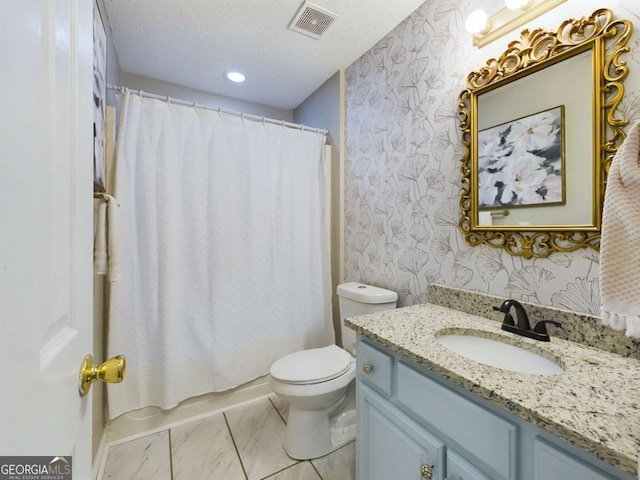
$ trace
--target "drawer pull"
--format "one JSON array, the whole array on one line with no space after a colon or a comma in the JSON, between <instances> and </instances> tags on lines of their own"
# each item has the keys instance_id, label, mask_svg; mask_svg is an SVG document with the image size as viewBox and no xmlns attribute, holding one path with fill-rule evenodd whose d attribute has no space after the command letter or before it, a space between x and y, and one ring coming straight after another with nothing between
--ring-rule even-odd
<instances>
[{"instance_id":1,"label":"drawer pull","mask_svg":"<svg viewBox=\"0 0 640 480\"><path fill-rule=\"evenodd\" d=\"M420 472L422 477L428 480L431 480L433 475L433 466L430 466L426 464L422 464L420 468Z\"/></svg>"},{"instance_id":2,"label":"drawer pull","mask_svg":"<svg viewBox=\"0 0 640 480\"><path fill-rule=\"evenodd\" d=\"M362 368L364 372L364 373L369 374L373 371L373 365L369 363L365 363Z\"/></svg>"}]
</instances>

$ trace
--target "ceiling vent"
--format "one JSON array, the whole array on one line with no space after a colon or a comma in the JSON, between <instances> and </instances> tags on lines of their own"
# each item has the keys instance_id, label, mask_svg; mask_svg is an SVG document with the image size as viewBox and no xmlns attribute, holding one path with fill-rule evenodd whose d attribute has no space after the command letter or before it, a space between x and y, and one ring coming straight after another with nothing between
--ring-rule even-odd
<instances>
[{"instance_id":1,"label":"ceiling vent","mask_svg":"<svg viewBox=\"0 0 640 480\"><path fill-rule=\"evenodd\" d=\"M289 25L289 29L298 32L316 39L319 39L323 33L327 30L338 17L338 15L328 10L318 6L305 0L295 17Z\"/></svg>"}]
</instances>

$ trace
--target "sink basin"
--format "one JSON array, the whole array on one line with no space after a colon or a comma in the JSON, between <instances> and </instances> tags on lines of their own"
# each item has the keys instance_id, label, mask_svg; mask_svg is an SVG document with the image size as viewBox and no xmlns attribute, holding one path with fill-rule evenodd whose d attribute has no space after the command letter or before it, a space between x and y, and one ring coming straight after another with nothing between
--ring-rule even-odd
<instances>
[{"instance_id":1,"label":"sink basin","mask_svg":"<svg viewBox=\"0 0 640 480\"><path fill-rule=\"evenodd\" d=\"M436 337L437 341L448 349L464 357L480 363L507 370L524 373L544 375L550 375L563 373L564 369L556 363L532 351L499 341L470 334L444 334Z\"/></svg>"}]
</instances>

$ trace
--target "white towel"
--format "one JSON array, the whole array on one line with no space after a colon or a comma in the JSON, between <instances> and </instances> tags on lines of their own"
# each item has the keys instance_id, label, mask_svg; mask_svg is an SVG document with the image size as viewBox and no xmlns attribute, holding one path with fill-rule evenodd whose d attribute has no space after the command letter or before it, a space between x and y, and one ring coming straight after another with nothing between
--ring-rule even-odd
<instances>
[{"instance_id":1,"label":"white towel","mask_svg":"<svg viewBox=\"0 0 640 480\"><path fill-rule=\"evenodd\" d=\"M640 336L640 156L640 121L631 128L626 139L618 150L612 162L608 177L604 203L601 236L600 282L601 298L601 314L603 323L617 330L626 330L626 336Z\"/></svg>"},{"instance_id":2,"label":"white towel","mask_svg":"<svg viewBox=\"0 0 640 480\"><path fill-rule=\"evenodd\" d=\"M107 194L101 194L102 198L94 199L94 274L108 276L109 281L114 281L120 279L120 268L118 254L117 211L119 206L115 198Z\"/></svg>"},{"instance_id":3,"label":"white towel","mask_svg":"<svg viewBox=\"0 0 640 480\"><path fill-rule=\"evenodd\" d=\"M108 265L107 252L107 204L103 199L99 198L94 200L94 274L101 275L107 274Z\"/></svg>"},{"instance_id":4,"label":"white towel","mask_svg":"<svg viewBox=\"0 0 640 480\"><path fill-rule=\"evenodd\" d=\"M114 281L119 280L121 275L119 261L119 253L118 230L117 226L118 212L119 205L115 198L109 195L104 195L108 198L107 205L107 210L108 242L107 246L108 260L108 277L109 281Z\"/></svg>"}]
</instances>

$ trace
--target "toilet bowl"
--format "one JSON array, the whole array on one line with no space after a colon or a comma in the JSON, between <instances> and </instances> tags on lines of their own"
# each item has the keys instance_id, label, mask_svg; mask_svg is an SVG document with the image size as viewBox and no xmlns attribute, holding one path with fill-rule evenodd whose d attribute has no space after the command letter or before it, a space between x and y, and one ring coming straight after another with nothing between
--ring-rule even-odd
<instances>
[{"instance_id":1,"label":"toilet bowl","mask_svg":"<svg viewBox=\"0 0 640 480\"><path fill-rule=\"evenodd\" d=\"M269 384L275 393L290 404L284 443L284 449L290 457L297 459L307 459L321 457L354 439L355 432L355 421L350 431L349 426L333 418L339 412L345 412L355 408L355 402L349 402L347 392L355 377L355 359L346 351L334 345L326 347L301 351L285 356L274 363L270 372Z\"/></svg>"},{"instance_id":2,"label":"toilet bowl","mask_svg":"<svg viewBox=\"0 0 640 480\"><path fill-rule=\"evenodd\" d=\"M295 459L303 460L321 457L355 439L355 388L354 383L356 368L355 357L352 353L356 333L344 325L344 318L395 308L397 297L395 292L354 282L338 285L338 294L340 298L341 328L344 349L334 345L291 353L277 360L270 369L269 384L274 392L289 403L289 411L283 447L289 456Z\"/></svg>"}]
</instances>

